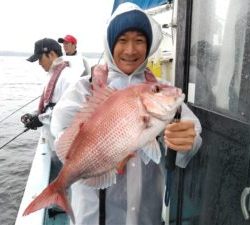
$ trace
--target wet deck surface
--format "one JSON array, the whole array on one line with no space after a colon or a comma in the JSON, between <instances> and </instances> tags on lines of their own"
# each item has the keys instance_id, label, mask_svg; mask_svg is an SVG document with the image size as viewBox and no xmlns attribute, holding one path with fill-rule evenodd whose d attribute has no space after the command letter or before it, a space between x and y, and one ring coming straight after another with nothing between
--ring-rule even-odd
<instances>
[{"instance_id":1,"label":"wet deck surface","mask_svg":"<svg viewBox=\"0 0 250 225\"><path fill-rule=\"evenodd\" d=\"M60 209L56 207L52 207L47 209L46 209L44 221L44 225L69 225L69 219L66 213ZM51 163L51 167L50 182L52 182L56 177L62 166L62 165L56 156L53 156L52 159Z\"/></svg>"}]
</instances>

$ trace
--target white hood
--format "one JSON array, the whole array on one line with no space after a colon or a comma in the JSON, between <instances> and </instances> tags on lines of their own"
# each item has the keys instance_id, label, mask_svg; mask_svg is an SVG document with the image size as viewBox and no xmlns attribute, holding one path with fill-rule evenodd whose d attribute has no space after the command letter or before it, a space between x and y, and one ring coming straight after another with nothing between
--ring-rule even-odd
<instances>
[{"instance_id":1,"label":"white hood","mask_svg":"<svg viewBox=\"0 0 250 225\"><path fill-rule=\"evenodd\" d=\"M149 53L143 64L132 74L130 76L135 74L142 73L146 67L148 58L149 57L155 53L159 46L162 40L162 32L160 24L155 21L152 17L147 15L143 10L133 3L127 2L119 5L112 15L107 24L105 36L104 34L104 46L106 54L106 58L110 73L111 72L119 73L123 74L123 72L118 69L114 62L108 43L107 36L107 32L109 25L114 18L122 13L134 10L139 10L145 14L148 18L150 22L152 31L152 43L150 48Z\"/></svg>"}]
</instances>

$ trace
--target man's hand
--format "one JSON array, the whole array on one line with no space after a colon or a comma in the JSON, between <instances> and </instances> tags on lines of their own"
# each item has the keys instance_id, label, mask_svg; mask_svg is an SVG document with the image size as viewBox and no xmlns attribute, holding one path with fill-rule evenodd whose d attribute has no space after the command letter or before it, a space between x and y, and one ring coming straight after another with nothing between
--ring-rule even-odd
<instances>
[{"instance_id":1,"label":"man's hand","mask_svg":"<svg viewBox=\"0 0 250 225\"><path fill-rule=\"evenodd\" d=\"M165 129L164 134L164 139L165 143L168 147L177 151L188 151L192 148L196 134L194 127L194 123L191 121L185 120L187 121L182 121L175 123L168 124Z\"/></svg>"},{"instance_id":2,"label":"man's hand","mask_svg":"<svg viewBox=\"0 0 250 225\"><path fill-rule=\"evenodd\" d=\"M35 130L39 127L43 126L43 125L38 118L38 115L35 115L27 113L22 116L21 117L21 122L24 123L25 127L31 129Z\"/></svg>"}]
</instances>

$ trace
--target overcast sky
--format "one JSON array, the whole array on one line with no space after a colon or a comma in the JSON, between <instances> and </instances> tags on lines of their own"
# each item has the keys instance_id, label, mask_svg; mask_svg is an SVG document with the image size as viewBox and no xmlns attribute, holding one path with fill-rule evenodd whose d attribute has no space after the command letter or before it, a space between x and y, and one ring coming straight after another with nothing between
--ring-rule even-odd
<instances>
[{"instance_id":1,"label":"overcast sky","mask_svg":"<svg viewBox=\"0 0 250 225\"><path fill-rule=\"evenodd\" d=\"M1 27L0 42L0 50L29 52L33 52L34 42L45 37L56 39L63 37L67 34L72 34L78 39L78 52L102 52L103 48L103 32L108 18L110 17L114 0L33 0L2 0L0 6L0 23Z\"/></svg>"}]
</instances>

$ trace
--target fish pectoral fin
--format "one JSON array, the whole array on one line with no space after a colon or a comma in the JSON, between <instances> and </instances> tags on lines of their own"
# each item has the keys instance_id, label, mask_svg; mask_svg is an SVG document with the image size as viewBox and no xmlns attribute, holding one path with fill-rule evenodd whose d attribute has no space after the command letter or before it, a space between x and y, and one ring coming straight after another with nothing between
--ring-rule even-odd
<instances>
[{"instance_id":1,"label":"fish pectoral fin","mask_svg":"<svg viewBox=\"0 0 250 225\"><path fill-rule=\"evenodd\" d=\"M74 124L74 126L69 127L62 131L58 138L55 142L55 147L58 158L63 162L68 158L70 157L69 153L72 145L73 145L75 139L79 134L80 131L84 125L84 123L80 123L78 124ZM71 154L74 154L72 151L71 152Z\"/></svg>"},{"instance_id":2,"label":"fish pectoral fin","mask_svg":"<svg viewBox=\"0 0 250 225\"><path fill-rule=\"evenodd\" d=\"M86 184L88 186L98 189L103 189L109 187L114 184L116 183L116 169L113 169L105 173L100 176L93 177L86 179L84 179L84 184Z\"/></svg>"},{"instance_id":3,"label":"fish pectoral fin","mask_svg":"<svg viewBox=\"0 0 250 225\"><path fill-rule=\"evenodd\" d=\"M145 164L148 164L150 160L158 164L160 163L161 154L160 147L156 139L155 139L151 141L141 149L138 153Z\"/></svg>"},{"instance_id":4,"label":"fish pectoral fin","mask_svg":"<svg viewBox=\"0 0 250 225\"><path fill-rule=\"evenodd\" d=\"M125 169L127 162L131 159L129 158L135 157L135 153L133 152L130 153L121 161L117 163L116 168L117 173L121 175L125 173Z\"/></svg>"}]
</instances>

